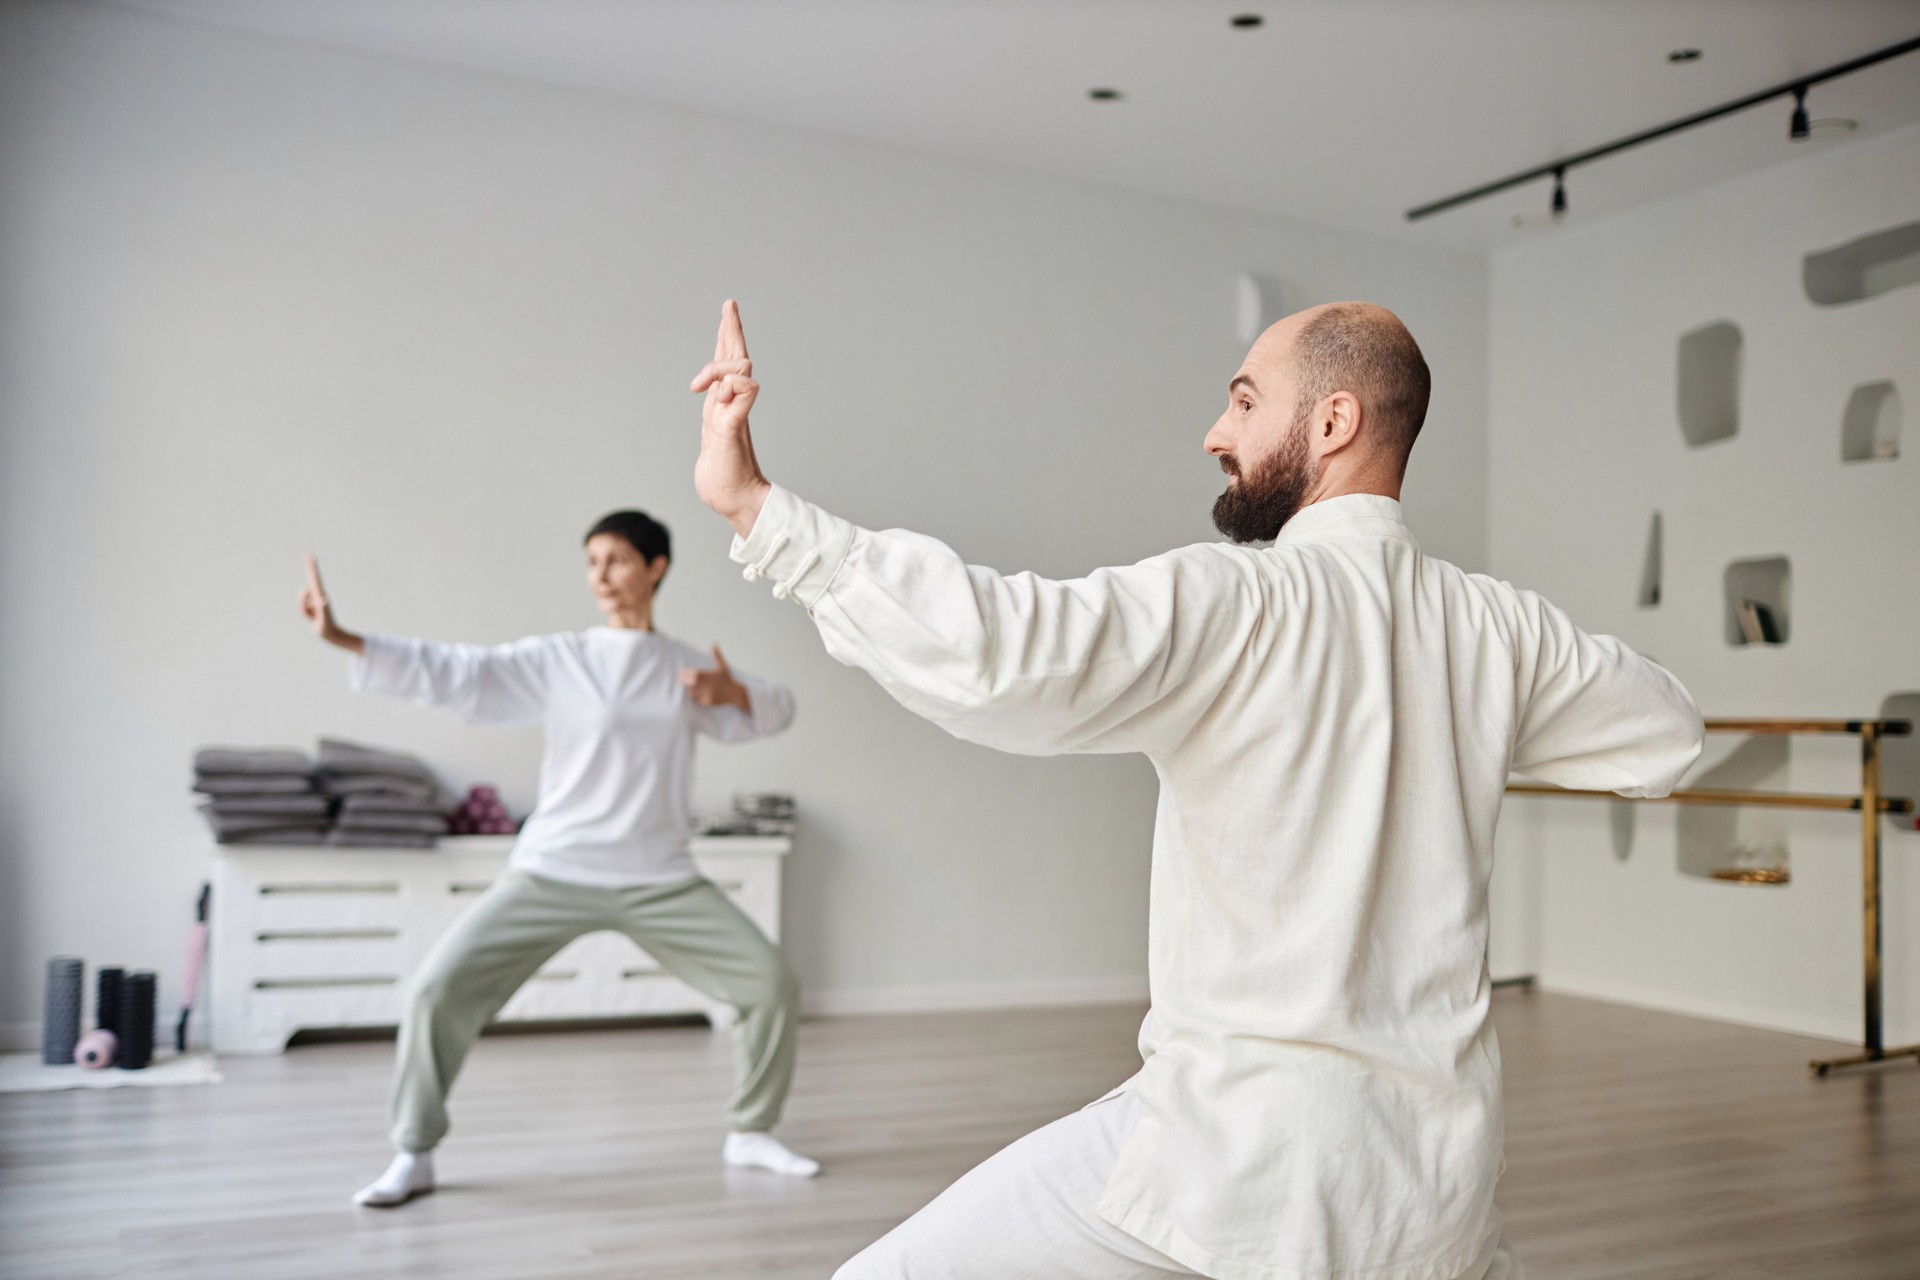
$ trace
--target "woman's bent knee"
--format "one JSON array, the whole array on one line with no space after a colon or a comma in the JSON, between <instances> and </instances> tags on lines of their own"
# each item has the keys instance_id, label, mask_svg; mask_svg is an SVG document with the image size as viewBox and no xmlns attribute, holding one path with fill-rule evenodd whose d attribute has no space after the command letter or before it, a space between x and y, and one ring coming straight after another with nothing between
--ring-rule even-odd
<instances>
[{"instance_id":1,"label":"woman's bent knee","mask_svg":"<svg viewBox=\"0 0 1920 1280\"><path fill-rule=\"evenodd\" d=\"M424 973L416 975L406 986L403 998L403 1008L408 1019L429 1024L457 998L454 974Z\"/></svg>"},{"instance_id":2,"label":"woman's bent knee","mask_svg":"<svg viewBox=\"0 0 1920 1280\"><path fill-rule=\"evenodd\" d=\"M735 1002L744 1012L767 1013L783 1010L790 1012L797 1010L801 995L800 983L791 968L776 952L767 968L735 994Z\"/></svg>"}]
</instances>

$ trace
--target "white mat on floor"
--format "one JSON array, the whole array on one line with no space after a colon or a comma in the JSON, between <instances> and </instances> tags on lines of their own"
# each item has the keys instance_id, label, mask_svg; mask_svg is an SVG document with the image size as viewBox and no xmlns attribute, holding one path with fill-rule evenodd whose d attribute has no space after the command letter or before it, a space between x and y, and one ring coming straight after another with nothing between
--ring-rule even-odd
<instances>
[{"instance_id":1,"label":"white mat on floor","mask_svg":"<svg viewBox=\"0 0 1920 1280\"><path fill-rule=\"evenodd\" d=\"M130 1071L113 1068L90 1070L74 1065L52 1066L43 1064L39 1054L0 1054L0 1093L9 1093L87 1088L148 1087L218 1083L223 1079L215 1059L210 1053L190 1053L186 1055L157 1056L148 1068Z\"/></svg>"}]
</instances>

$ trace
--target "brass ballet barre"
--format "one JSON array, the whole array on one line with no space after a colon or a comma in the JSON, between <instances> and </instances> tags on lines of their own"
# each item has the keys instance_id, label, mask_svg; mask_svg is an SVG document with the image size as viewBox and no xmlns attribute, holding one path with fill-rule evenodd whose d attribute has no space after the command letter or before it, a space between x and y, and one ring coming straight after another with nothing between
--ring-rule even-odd
<instances>
[{"instance_id":1,"label":"brass ballet barre","mask_svg":"<svg viewBox=\"0 0 1920 1280\"><path fill-rule=\"evenodd\" d=\"M1512 784L1507 787L1508 794L1580 796L1651 803L1669 803L1703 805L1732 805L1820 810L1861 811L1865 804L1860 796L1702 788L1677 790L1662 797L1638 798L1623 797L1607 791L1577 790L1535 784ZM1915 811L1909 798L1880 796L1877 809L1882 813L1906 814Z\"/></svg>"},{"instance_id":2,"label":"brass ballet barre","mask_svg":"<svg viewBox=\"0 0 1920 1280\"><path fill-rule=\"evenodd\" d=\"M1811 1068L1822 1077L1834 1069L1881 1062L1900 1057L1920 1057L1920 1044L1888 1048L1882 1042L1880 814L1911 814L1915 807L1912 798L1887 796L1881 793L1880 738L1912 734L1912 722L1904 719L1771 719L1717 718L1704 721L1707 732L1748 734L1851 735L1861 738L1861 791L1857 796L1709 788L1679 789L1664 797L1631 798L1604 791L1578 790L1528 784L1509 785L1509 794L1610 798L1616 801L1748 806L1858 812L1862 815L1863 1011L1862 1053L1841 1058L1812 1061ZM1752 883L1780 883L1785 881L1755 876Z\"/></svg>"},{"instance_id":3,"label":"brass ballet barre","mask_svg":"<svg viewBox=\"0 0 1920 1280\"><path fill-rule=\"evenodd\" d=\"M1788 719L1766 718L1708 718L1704 722L1707 732L1726 732L1750 734L1823 734L1846 735L1860 734L1871 727L1880 736L1904 736L1912 732L1912 722L1904 719Z\"/></svg>"}]
</instances>

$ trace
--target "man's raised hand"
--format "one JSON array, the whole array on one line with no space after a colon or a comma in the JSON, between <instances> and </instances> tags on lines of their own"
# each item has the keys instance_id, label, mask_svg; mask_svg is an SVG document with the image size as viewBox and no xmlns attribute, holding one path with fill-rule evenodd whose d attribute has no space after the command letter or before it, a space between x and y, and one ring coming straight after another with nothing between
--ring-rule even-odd
<instances>
[{"instance_id":1,"label":"man's raised hand","mask_svg":"<svg viewBox=\"0 0 1920 1280\"><path fill-rule=\"evenodd\" d=\"M743 537L749 534L771 486L758 467L750 435L748 416L759 390L748 354L737 305L730 299L723 306L714 357L692 381L690 389L703 395L701 447L694 474L697 497L719 514Z\"/></svg>"}]
</instances>

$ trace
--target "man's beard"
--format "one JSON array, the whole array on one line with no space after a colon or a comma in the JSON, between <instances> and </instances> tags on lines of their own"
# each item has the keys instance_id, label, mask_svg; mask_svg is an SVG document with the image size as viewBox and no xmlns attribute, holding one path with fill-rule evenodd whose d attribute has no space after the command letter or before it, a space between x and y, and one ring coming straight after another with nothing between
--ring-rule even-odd
<instances>
[{"instance_id":1,"label":"man's beard","mask_svg":"<svg viewBox=\"0 0 1920 1280\"><path fill-rule=\"evenodd\" d=\"M1296 418L1276 452L1251 475L1243 474L1234 455L1222 456L1222 469L1241 478L1218 497L1211 513L1218 532L1237 543L1272 541L1298 510L1317 474L1312 462L1305 414Z\"/></svg>"}]
</instances>

